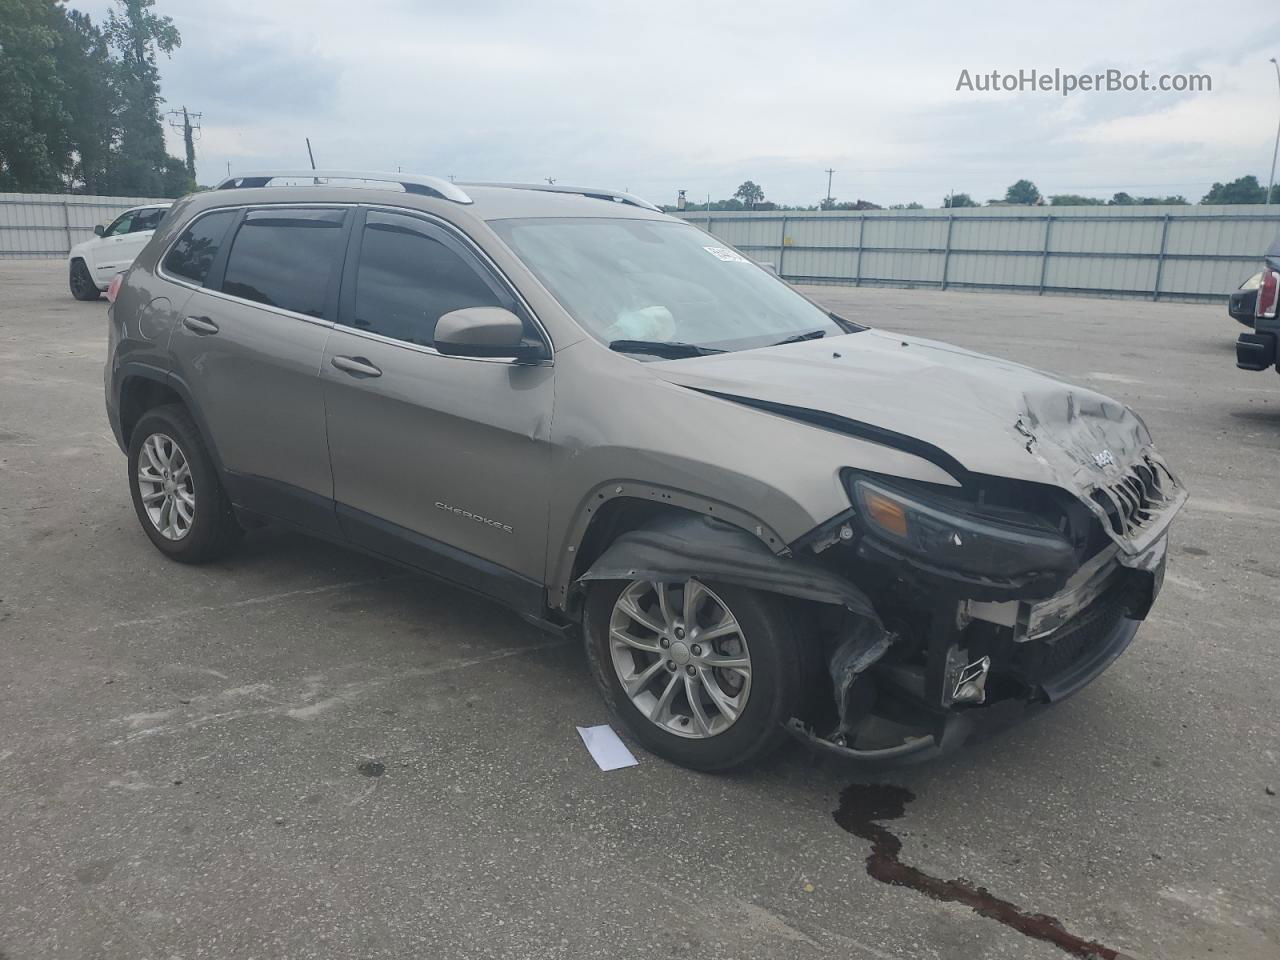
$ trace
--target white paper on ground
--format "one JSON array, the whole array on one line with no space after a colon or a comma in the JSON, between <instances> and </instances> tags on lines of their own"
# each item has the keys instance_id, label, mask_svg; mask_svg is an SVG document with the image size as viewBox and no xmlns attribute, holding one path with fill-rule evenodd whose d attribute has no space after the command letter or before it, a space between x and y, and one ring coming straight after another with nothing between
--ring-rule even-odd
<instances>
[{"instance_id":1,"label":"white paper on ground","mask_svg":"<svg viewBox=\"0 0 1280 960\"><path fill-rule=\"evenodd\" d=\"M639 764L637 760L608 724L588 727L575 727L588 750L603 772Z\"/></svg>"}]
</instances>

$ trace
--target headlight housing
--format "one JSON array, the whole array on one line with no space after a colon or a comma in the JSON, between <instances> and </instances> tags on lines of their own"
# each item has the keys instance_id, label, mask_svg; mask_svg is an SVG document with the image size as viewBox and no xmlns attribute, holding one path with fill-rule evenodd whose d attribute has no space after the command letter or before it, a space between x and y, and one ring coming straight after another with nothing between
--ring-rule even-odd
<instances>
[{"instance_id":1,"label":"headlight housing","mask_svg":"<svg viewBox=\"0 0 1280 960\"><path fill-rule=\"evenodd\" d=\"M1046 519L1005 508L977 504L899 483L848 472L845 479L854 508L870 541L891 553L902 554L939 573L954 571L969 579L1010 582L1065 578L1078 566L1074 548L1066 536Z\"/></svg>"}]
</instances>

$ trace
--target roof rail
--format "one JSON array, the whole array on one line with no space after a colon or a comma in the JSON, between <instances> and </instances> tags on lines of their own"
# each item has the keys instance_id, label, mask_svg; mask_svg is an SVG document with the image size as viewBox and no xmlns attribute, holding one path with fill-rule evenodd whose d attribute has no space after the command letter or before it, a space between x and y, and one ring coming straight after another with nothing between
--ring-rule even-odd
<instances>
[{"instance_id":1,"label":"roof rail","mask_svg":"<svg viewBox=\"0 0 1280 960\"><path fill-rule=\"evenodd\" d=\"M228 189L262 187L277 179L300 179L312 182L298 186L309 186L323 180L355 180L376 183L393 183L402 186L403 192L436 197L463 204L472 204L471 198L451 181L432 176L364 171L312 170L284 170L278 171L244 173L225 178L214 189Z\"/></svg>"},{"instance_id":2,"label":"roof rail","mask_svg":"<svg viewBox=\"0 0 1280 960\"><path fill-rule=\"evenodd\" d=\"M497 182L465 182L464 186L509 188L579 195L586 197L631 205L656 212L662 212L660 207L633 194L604 188L582 187L554 184L536 184Z\"/></svg>"}]
</instances>

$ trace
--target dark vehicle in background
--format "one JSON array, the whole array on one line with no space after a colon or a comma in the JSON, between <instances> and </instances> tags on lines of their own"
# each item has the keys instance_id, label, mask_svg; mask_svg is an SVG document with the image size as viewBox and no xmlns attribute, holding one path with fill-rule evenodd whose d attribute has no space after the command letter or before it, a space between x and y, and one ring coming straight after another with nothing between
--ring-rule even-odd
<instances>
[{"instance_id":1,"label":"dark vehicle in background","mask_svg":"<svg viewBox=\"0 0 1280 960\"><path fill-rule=\"evenodd\" d=\"M1257 298L1257 293L1261 283L1263 275L1261 271L1248 278L1229 298L1228 312L1231 317L1247 327L1253 327Z\"/></svg>"},{"instance_id":2,"label":"dark vehicle in background","mask_svg":"<svg viewBox=\"0 0 1280 960\"><path fill-rule=\"evenodd\" d=\"M1258 276L1259 284L1253 294L1254 305L1251 325L1254 329L1252 333L1241 333L1237 341L1237 366L1242 369L1256 371L1264 370L1276 366L1277 354L1277 343L1280 336L1280 318L1276 307L1280 299L1280 235L1265 255L1265 265ZM1236 298L1243 291L1239 291L1232 296L1231 314L1244 322L1234 311Z\"/></svg>"}]
</instances>

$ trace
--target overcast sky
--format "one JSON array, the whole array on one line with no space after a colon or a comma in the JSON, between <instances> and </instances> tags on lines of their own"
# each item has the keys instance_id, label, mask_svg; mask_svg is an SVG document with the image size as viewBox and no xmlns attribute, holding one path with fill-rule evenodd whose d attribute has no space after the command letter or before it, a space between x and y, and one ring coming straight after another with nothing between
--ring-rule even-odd
<instances>
[{"instance_id":1,"label":"overcast sky","mask_svg":"<svg viewBox=\"0 0 1280 960\"><path fill-rule=\"evenodd\" d=\"M1046 193L1183 195L1197 201L1212 182L1251 173L1266 181L1280 112L1280 89L1269 57L1280 57L1280 5L1273 0L1071 3L838 3L672 0L437 2L433 0L158 0L157 11L172 16L183 36L182 48L160 63L166 105L203 112L203 134L197 146L199 180L207 184L231 171L306 166L305 137L310 135L319 167L417 171L468 179L537 180L627 188L657 202L673 202L680 187L694 200L728 197L748 177L779 203L813 203L826 194L826 167L833 167L835 197L937 206L949 190L969 192L977 201L1000 196L1014 179L1029 177ZM980 93L955 90L962 69L977 73L1056 69L1072 72L1208 73L1213 92ZM71 5L102 17L108 0L71 0Z\"/></svg>"}]
</instances>

